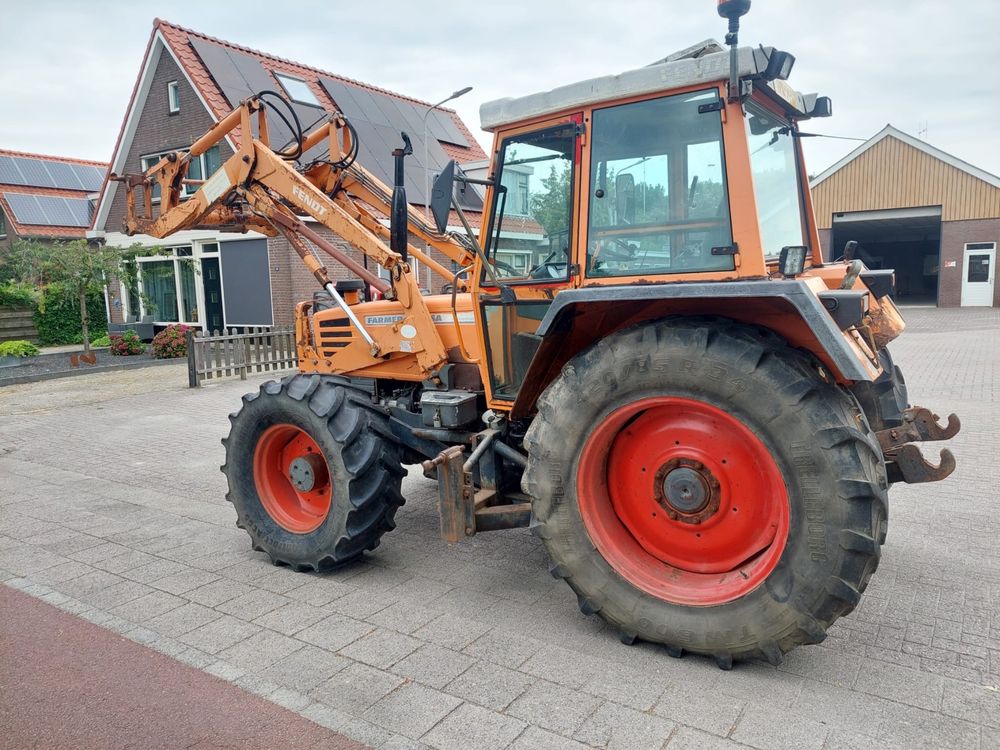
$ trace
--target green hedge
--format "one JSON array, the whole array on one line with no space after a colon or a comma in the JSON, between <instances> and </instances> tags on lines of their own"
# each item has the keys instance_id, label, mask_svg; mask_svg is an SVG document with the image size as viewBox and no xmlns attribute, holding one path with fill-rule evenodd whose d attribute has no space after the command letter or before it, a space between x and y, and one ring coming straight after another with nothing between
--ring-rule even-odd
<instances>
[{"instance_id":1,"label":"green hedge","mask_svg":"<svg viewBox=\"0 0 1000 750\"><path fill-rule=\"evenodd\" d=\"M42 290L41 302L33 317L40 341L44 345L58 345L82 343L82 333L79 316L78 302L75 296L66 292L60 284L50 284ZM89 332L92 339L107 334L107 318L103 294L99 292L88 293L87 303L89 318Z\"/></svg>"},{"instance_id":2,"label":"green hedge","mask_svg":"<svg viewBox=\"0 0 1000 750\"><path fill-rule=\"evenodd\" d=\"M14 282L10 282L0 284L0 307L29 308L35 309L37 305L36 296L31 286Z\"/></svg>"}]
</instances>

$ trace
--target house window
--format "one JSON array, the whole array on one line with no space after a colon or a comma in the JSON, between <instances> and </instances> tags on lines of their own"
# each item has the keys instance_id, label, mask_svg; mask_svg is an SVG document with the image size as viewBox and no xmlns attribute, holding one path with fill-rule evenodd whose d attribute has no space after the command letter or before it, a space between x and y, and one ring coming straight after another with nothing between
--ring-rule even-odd
<instances>
[{"instance_id":1,"label":"house window","mask_svg":"<svg viewBox=\"0 0 1000 750\"><path fill-rule=\"evenodd\" d=\"M141 299L143 314L151 316L153 321L158 324L174 323L199 324L201 319L199 311L199 281L202 270L200 261L194 254L191 245L164 250L160 256L136 259L139 265L138 279L141 286L141 296L136 288L134 296ZM130 303L133 296L133 290L129 289Z\"/></svg>"},{"instance_id":2,"label":"house window","mask_svg":"<svg viewBox=\"0 0 1000 750\"><path fill-rule=\"evenodd\" d=\"M192 160L188 168L187 180L204 180L216 172L221 166L221 157L219 146L215 145L199 157ZM148 155L141 158L142 171L145 172L155 165L166 155L175 151L167 151L161 153ZM195 184L187 184L182 187L181 198L186 198L196 193L200 186ZM158 184L154 184L152 188L152 202L158 202L160 198L160 189Z\"/></svg>"},{"instance_id":3,"label":"house window","mask_svg":"<svg viewBox=\"0 0 1000 750\"><path fill-rule=\"evenodd\" d=\"M513 169L507 169L502 174L502 185L506 187L508 192L505 211L506 215L528 216L530 212L529 181L532 171L530 167L522 167L522 171L517 171L517 166Z\"/></svg>"},{"instance_id":4,"label":"house window","mask_svg":"<svg viewBox=\"0 0 1000 750\"><path fill-rule=\"evenodd\" d=\"M172 81L167 84L168 110L170 114L177 114L180 110L179 86L178 81Z\"/></svg>"},{"instance_id":5,"label":"house window","mask_svg":"<svg viewBox=\"0 0 1000 750\"><path fill-rule=\"evenodd\" d=\"M300 79L283 74L275 73L275 77L288 95L290 99L296 102L318 107L322 106L306 82Z\"/></svg>"},{"instance_id":6,"label":"house window","mask_svg":"<svg viewBox=\"0 0 1000 750\"><path fill-rule=\"evenodd\" d=\"M5 214L0 210L0 238L5 238L7 234L7 226Z\"/></svg>"}]
</instances>

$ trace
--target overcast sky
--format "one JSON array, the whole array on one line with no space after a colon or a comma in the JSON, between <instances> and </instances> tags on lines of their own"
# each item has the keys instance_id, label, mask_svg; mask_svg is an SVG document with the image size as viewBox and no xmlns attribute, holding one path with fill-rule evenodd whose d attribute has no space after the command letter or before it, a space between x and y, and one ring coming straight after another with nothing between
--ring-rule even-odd
<instances>
[{"instance_id":1,"label":"overcast sky","mask_svg":"<svg viewBox=\"0 0 1000 750\"><path fill-rule=\"evenodd\" d=\"M4 40L0 48L0 147L109 161L155 16L208 34L433 102L466 85L475 87L453 105L484 145L490 140L479 130L478 105L487 100L536 92L578 80L639 67L707 37L723 38L726 23L716 15L714 0L548 0L485 2L404 1L259 3L255 1L185 3L97 0L39 0L4 5ZM773 45L796 54L797 63L790 82L801 91L832 96L835 117L808 123L809 131L867 138L889 123L993 174L1000 174L1000 42L1000 4L995 0L756 0L742 27L741 43ZM849 141L809 138L806 152L810 173L818 173L858 145Z\"/></svg>"}]
</instances>

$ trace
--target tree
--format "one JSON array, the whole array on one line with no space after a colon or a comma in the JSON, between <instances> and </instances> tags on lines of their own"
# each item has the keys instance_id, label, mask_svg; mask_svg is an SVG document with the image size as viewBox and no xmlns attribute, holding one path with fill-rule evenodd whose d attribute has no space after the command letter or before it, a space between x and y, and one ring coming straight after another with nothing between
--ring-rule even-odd
<instances>
[{"instance_id":1,"label":"tree","mask_svg":"<svg viewBox=\"0 0 1000 750\"><path fill-rule=\"evenodd\" d=\"M566 231L569 227L569 197L570 193L569 182L570 169L565 168L560 170L553 164L548 176L542 179L542 190L532 195L530 199L530 212L532 216L545 230L546 235L555 235Z\"/></svg>"},{"instance_id":2,"label":"tree","mask_svg":"<svg viewBox=\"0 0 1000 750\"><path fill-rule=\"evenodd\" d=\"M87 307L87 294L102 291L111 278L126 278L135 272L135 256L148 253L152 250L136 245L126 248L100 245L92 246L82 239L65 242L45 243L33 240L20 240L12 246L4 265L16 280L38 287L59 283L74 300L78 308L85 352L90 352L90 322Z\"/></svg>"}]
</instances>

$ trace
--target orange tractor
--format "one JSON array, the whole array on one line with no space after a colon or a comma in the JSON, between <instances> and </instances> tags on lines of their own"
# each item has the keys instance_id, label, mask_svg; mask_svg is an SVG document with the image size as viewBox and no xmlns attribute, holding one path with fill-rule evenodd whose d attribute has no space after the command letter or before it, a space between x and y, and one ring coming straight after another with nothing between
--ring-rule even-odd
<instances>
[{"instance_id":1,"label":"orange tractor","mask_svg":"<svg viewBox=\"0 0 1000 750\"><path fill-rule=\"evenodd\" d=\"M738 47L738 24L750 0L719 0L719 13L729 19L728 49L705 42L645 68L481 107L483 128L495 134L489 177L474 180L449 165L434 183L434 225L408 209L402 184L409 141L395 151L395 186L384 185L357 162L357 132L340 112L284 150L269 147L267 109L281 110L270 92L249 98L188 149L169 155L144 174L121 176L128 193L127 231L165 237L181 229L209 227L287 236L323 289L295 309L299 372L244 397L225 443L228 496L256 549L297 570L326 570L359 558L393 528L406 464L419 464L438 481L442 536L449 542L490 530L531 527L552 557L551 573L571 586L584 613L603 616L628 644L640 639L664 644L671 654L706 653L725 669L738 659L762 657L775 664L795 645L822 641L829 626L856 606L879 560L891 483L943 480L956 466L947 450L936 467L912 443L952 437L960 426L953 414L943 427L927 409L908 406L905 384L886 347L905 327L892 299L893 271L867 269L858 259L824 263L800 146L800 121L832 114L829 98L799 94L786 83L795 58L779 49ZM238 128L239 151L204 181L187 180L191 161ZM482 231L475 235L454 195L456 181L467 190L485 186ZM302 220L305 215L329 229L384 269L387 281L341 252ZM422 295L409 259L435 270L448 293ZM345 264L363 283L332 284L316 250ZM325 156L300 164L302 154L325 143ZM450 216L468 231L448 232ZM383 299L364 301L366 287Z\"/></svg>"}]
</instances>

